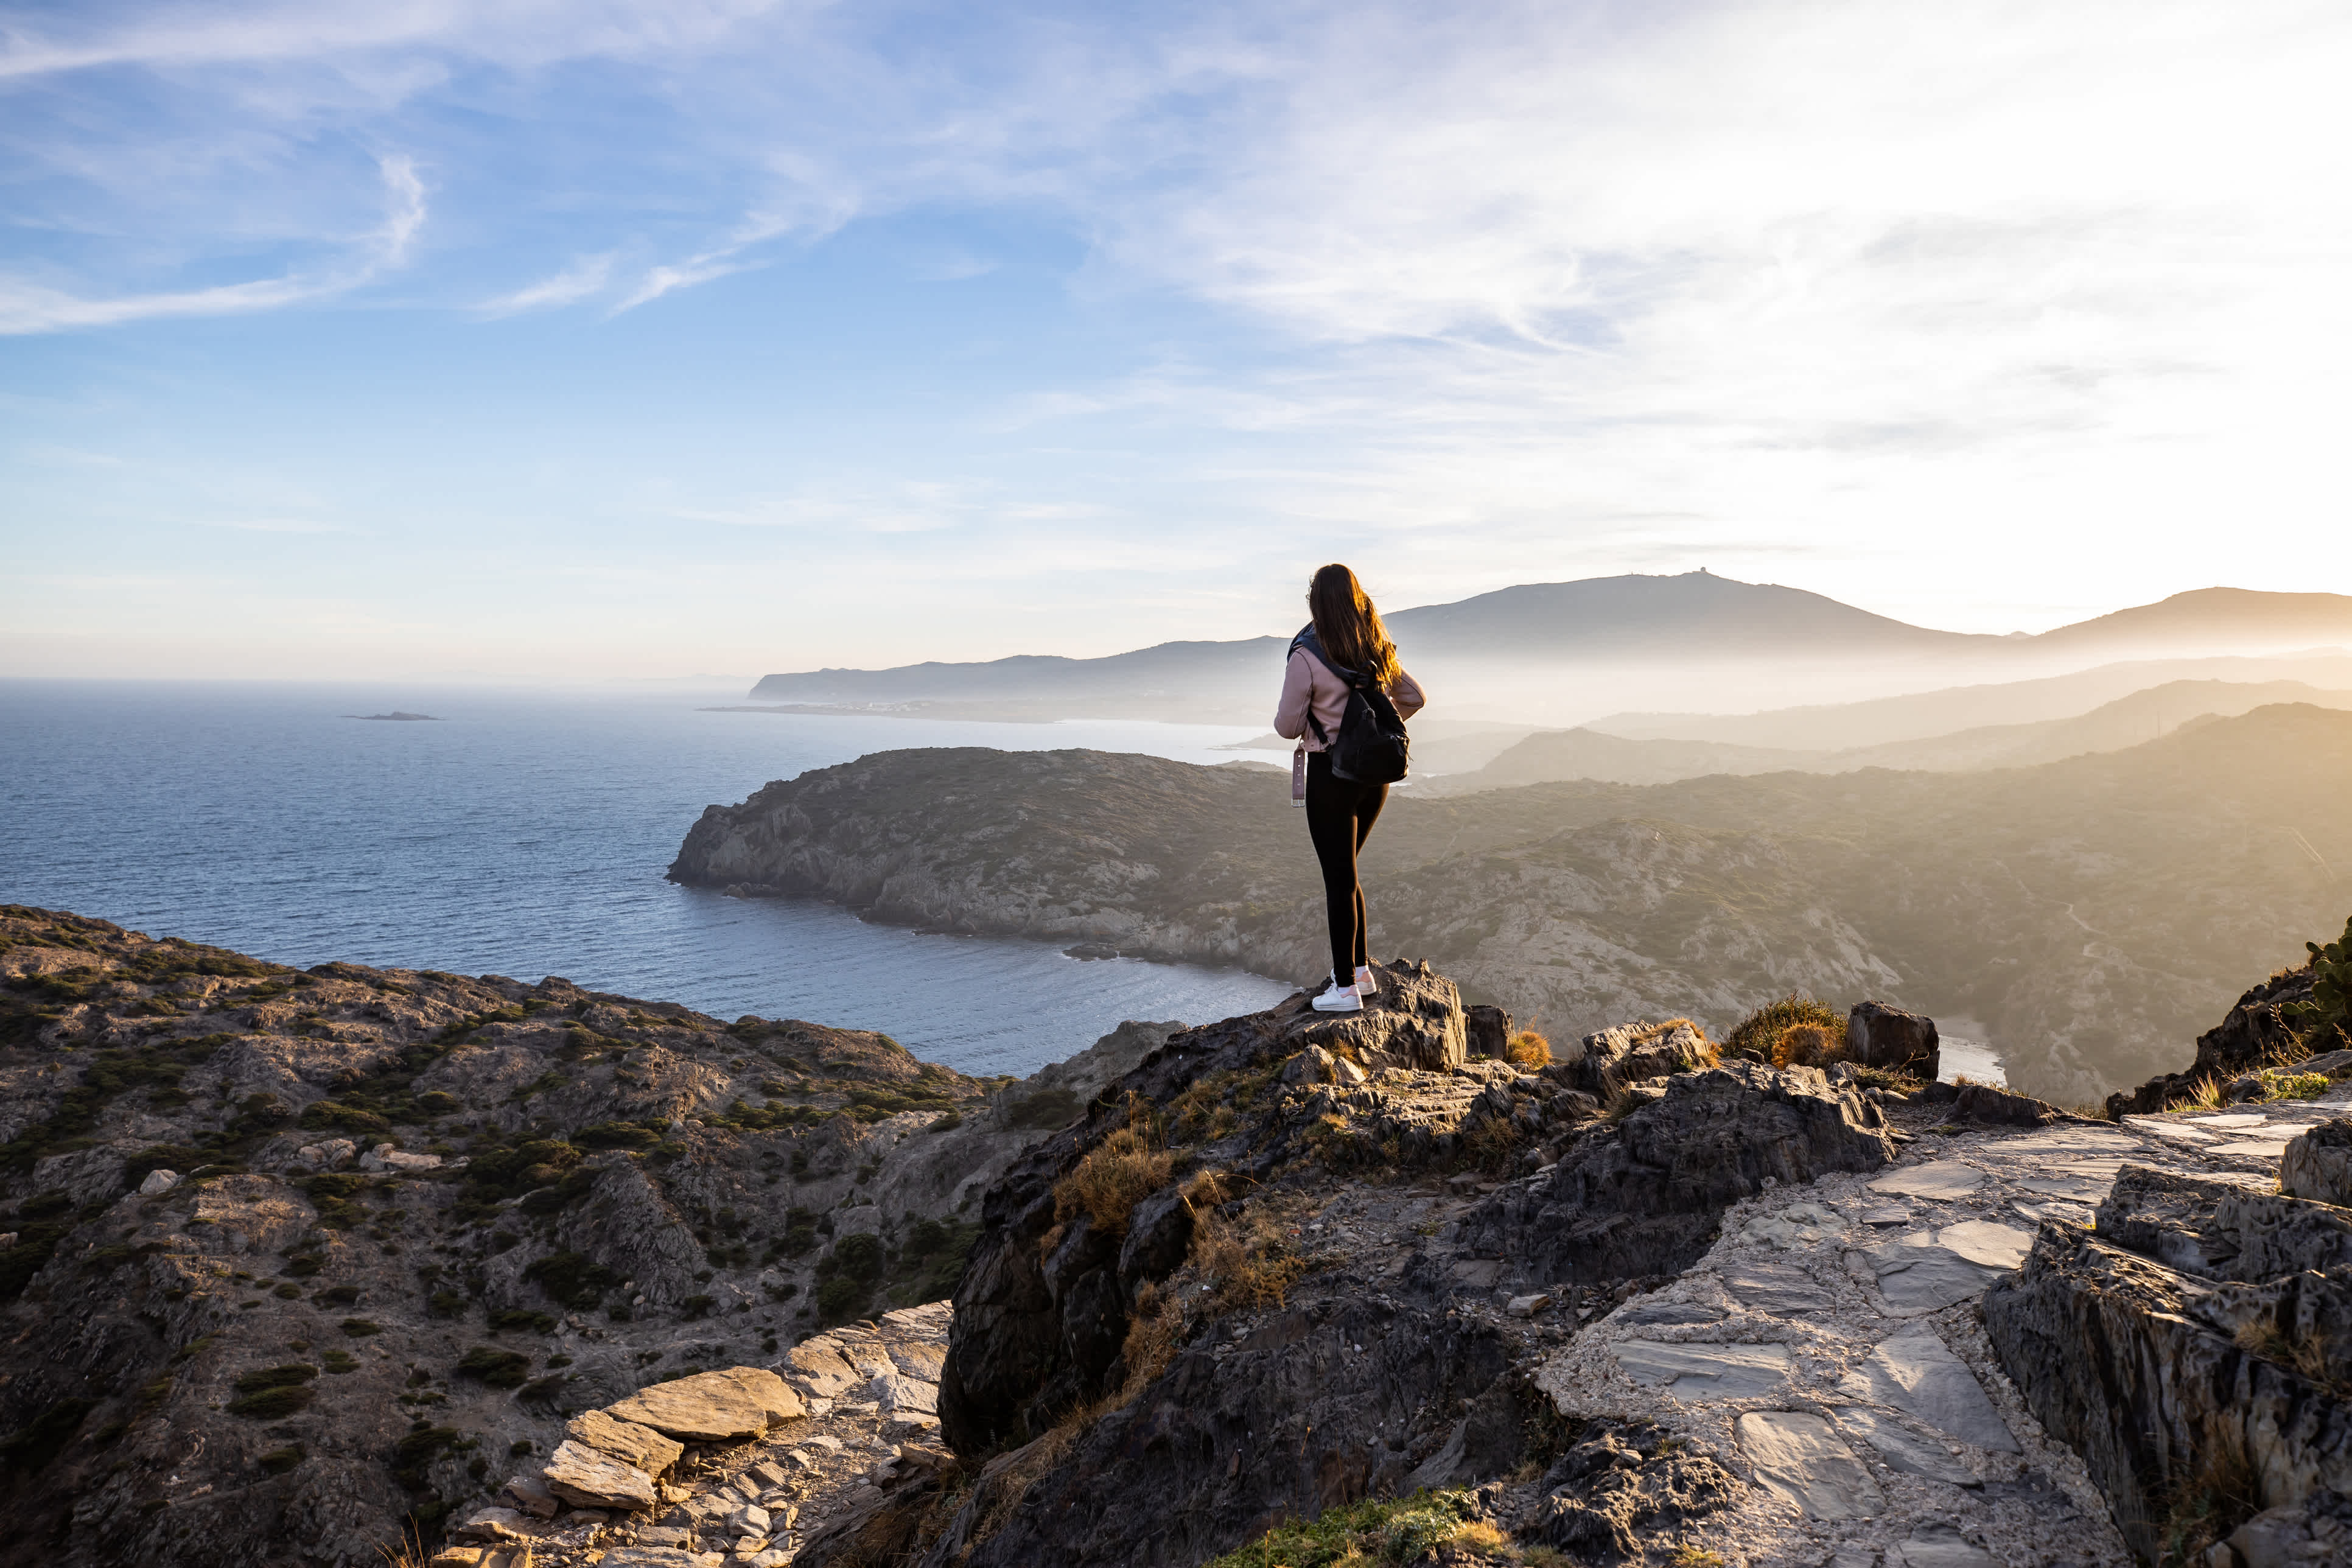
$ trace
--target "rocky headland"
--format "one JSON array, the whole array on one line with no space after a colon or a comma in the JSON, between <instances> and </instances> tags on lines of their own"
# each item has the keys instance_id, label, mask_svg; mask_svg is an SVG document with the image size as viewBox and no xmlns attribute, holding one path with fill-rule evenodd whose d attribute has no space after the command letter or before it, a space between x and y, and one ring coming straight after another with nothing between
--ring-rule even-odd
<instances>
[{"instance_id":1,"label":"rocky headland","mask_svg":"<svg viewBox=\"0 0 2352 1568\"><path fill-rule=\"evenodd\" d=\"M2121 752L1966 775L1888 772L1703 778L1654 786L1555 783L1448 799L1393 798L1365 854L1376 944L1438 963L1474 999L1507 1005L1559 1037L1594 1032L1628 1017L1685 1015L1719 1032L1769 998L1796 991L1846 1002L1874 996L1989 1027L2012 1084L2053 1103L2086 1104L2179 1065L2179 1045L2224 1011L2249 974L2267 973L2341 917L2331 867L2352 863L2340 782L2352 763L2352 713L2275 704ZM888 752L768 784L738 805L710 807L686 837L670 877L747 896L815 896L916 928L1034 937L1143 956L1234 965L1303 981L1322 973L1320 892L1300 825L1278 780L1145 757L1084 752L1009 753L966 748Z\"/></svg>"},{"instance_id":2,"label":"rocky headland","mask_svg":"<svg viewBox=\"0 0 2352 1568\"><path fill-rule=\"evenodd\" d=\"M2200 1047L2200 1074L2101 1119L1985 1087L1938 1083L1931 1023L1885 1005L1749 1021L1726 1042L1683 1016L1547 1043L1423 962L1381 964L1378 1002L1353 1017L1280 1006L1196 1027L1136 1024L1020 1086L962 1079L874 1036L748 1017L733 1025L572 986L331 965L302 973L66 915L0 912L0 1068L7 1089L0 1421L9 1563L364 1563L387 1547L450 1568L784 1568L788 1564L1654 1564L1668 1568L1969 1568L2178 1563L2240 1568L2342 1561L2351 1550L2352 1049L2305 1054L2343 1021L2344 944L2249 992Z\"/></svg>"}]
</instances>

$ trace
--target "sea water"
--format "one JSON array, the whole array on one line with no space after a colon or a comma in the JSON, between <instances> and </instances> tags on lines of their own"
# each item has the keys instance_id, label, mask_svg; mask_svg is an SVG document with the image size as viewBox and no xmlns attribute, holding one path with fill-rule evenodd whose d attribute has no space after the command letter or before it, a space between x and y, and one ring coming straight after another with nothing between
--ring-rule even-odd
<instances>
[{"instance_id":1,"label":"sea water","mask_svg":"<svg viewBox=\"0 0 2352 1568\"><path fill-rule=\"evenodd\" d=\"M0 901L61 909L304 966L334 960L534 979L557 973L592 989L680 1003L729 1020L747 1013L886 1031L919 1055L974 1074L1026 1073L1082 1048L1126 1018L1204 1022L1271 1005L1292 986L1244 972L1128 960L1074 961L1045 942L927 935L872 923L817 900L740 900L662 879L686 832L708 804L737 802L765 783L881 751L923 746L1084 747L1222 763L1255 729L1084 721L1025 724L710 710L742 700L741 689L614 691L362 685L0 680ZM434 715L432 721L382 721L352 716L399 710Z\"/></svg>"}]
</instances>

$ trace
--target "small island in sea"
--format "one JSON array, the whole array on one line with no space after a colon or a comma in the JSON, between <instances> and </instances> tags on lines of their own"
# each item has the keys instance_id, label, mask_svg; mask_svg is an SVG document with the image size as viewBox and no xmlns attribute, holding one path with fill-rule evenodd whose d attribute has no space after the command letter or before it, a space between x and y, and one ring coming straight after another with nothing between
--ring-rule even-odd
<instances>
[{"instance_id":1,"label":"small island in sea","mask_svg":"<svg viewBox=\"0 0 2352 1568\"><path fill-rule=\"evenodd\" d=\"M374 721L440 721L436 716L397 710L390 712L367 715L344 715L349 718Z\"/></svg>"}]
</instances>

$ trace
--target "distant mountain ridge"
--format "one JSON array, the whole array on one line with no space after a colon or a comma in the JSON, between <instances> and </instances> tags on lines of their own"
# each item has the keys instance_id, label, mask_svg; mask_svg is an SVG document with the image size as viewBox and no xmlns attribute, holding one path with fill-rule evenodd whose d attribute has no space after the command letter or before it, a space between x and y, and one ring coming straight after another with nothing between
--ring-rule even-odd
<instances>
[{"instance_id":1,"label":"distant mountain ridge","mask_svg":"<svg viewBox=\"0 0 2352 1568\"><path fill-rule=\"evenodd\" d=\"M1412 667L1466 685L1491 679L1538 680L1549 670L1634 668L1862 669L1892 662L1926 668L1941 660L1956 670L2022 671L2171 647L2189 651L2352 643L2352 596L2207 588L2031 637L1963 634L1914 626L1798 588L1741 582L1700 571L1668 576L1636 574L1507 587L1461 601L1398 610L1386 619ZM763 676L750 694L756 700L791 706L1019 719L1115 716L1233 720L1265 711L1286 637L1272 636L1228 641L1176 641L1092 659L1029 654L982 662L933 662L880 669L830 668Z\"/></svg>"}]
</instances>

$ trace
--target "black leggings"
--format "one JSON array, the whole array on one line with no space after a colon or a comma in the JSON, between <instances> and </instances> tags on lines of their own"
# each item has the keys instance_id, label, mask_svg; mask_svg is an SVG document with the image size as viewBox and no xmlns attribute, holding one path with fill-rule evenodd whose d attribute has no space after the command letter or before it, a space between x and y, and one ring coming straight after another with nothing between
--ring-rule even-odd
<instances>
[{"instance_id":1,"label":"black leggings","mask_svg":"<svg viewBox=\"0 0 2352 1568\"><path fill-rule=\"evenodd\" d=\"M1335 981L1350 981L1356 968L1368 964L1365 905L1357 875L1356 858L1385 804L1387 784L1359 783L1332 776L1328 752L1309 752L1305 808L1309 832L1321 868L1325 887Z\"/></svg>"}]
</instances>

